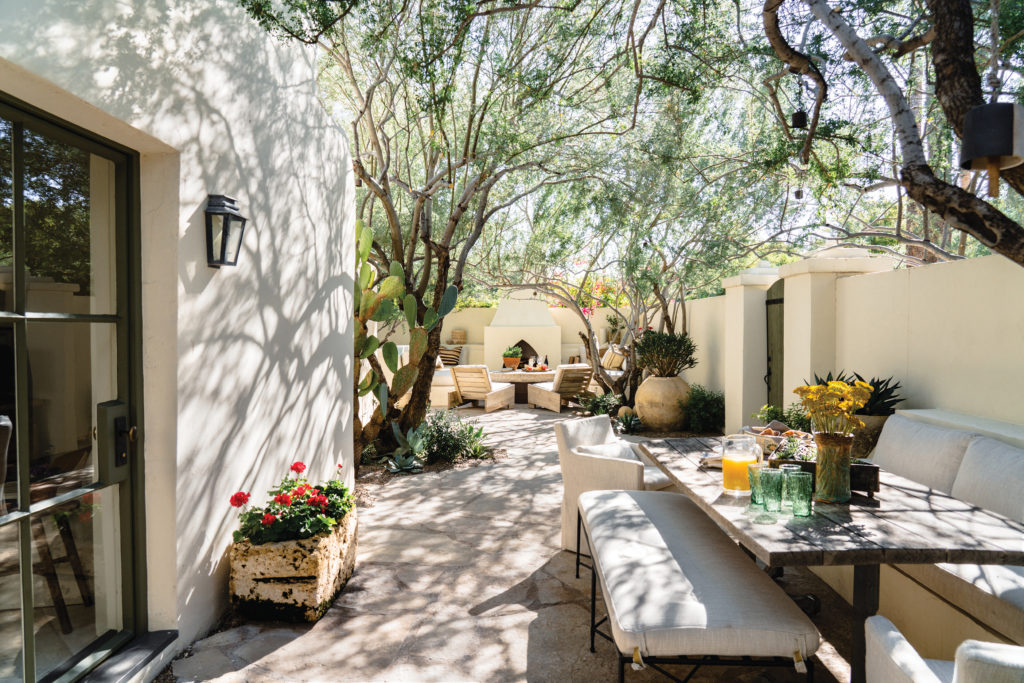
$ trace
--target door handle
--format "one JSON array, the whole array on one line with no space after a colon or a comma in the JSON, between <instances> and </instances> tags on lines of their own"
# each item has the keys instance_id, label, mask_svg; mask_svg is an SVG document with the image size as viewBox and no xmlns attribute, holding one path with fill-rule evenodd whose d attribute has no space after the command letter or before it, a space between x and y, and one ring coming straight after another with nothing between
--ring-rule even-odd
<instances>
[{"instance_id":1,"label":"door handle","mask_svg":"<svg viewBox=\"0 0 1024 683\"><path fill-rule=\"evenodd\" d=\"M137 428L130 423L128 405L121 401L108 401L97 405L97 452L98 480L105 484L116 483L128 479L131 445L137 439Z\"/></svg>"}]
</instances>

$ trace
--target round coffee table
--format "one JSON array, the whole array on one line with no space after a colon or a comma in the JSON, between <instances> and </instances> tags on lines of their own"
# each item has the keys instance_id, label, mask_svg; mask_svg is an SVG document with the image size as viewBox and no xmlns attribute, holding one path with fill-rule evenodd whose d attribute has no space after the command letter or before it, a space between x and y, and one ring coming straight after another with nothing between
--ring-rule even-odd
<instances>
[{"instance_id":1,"label":"round coffee table","mask_svg":"<svg viewBox=\"0 0 1024 683\"><path fill-rule=\"evenodd\" d=\"M530 384L553 381L556 373L552 370L544 371L500 370L498 371L490 371L491 382L499 382L512 383L515 388L515 403L528 403L528 385Z\"/></svg>"}]
</instances>

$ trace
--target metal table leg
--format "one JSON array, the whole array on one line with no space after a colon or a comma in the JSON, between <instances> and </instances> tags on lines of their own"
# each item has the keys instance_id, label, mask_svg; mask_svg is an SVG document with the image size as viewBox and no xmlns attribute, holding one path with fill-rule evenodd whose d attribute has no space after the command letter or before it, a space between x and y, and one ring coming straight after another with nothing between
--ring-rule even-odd
<instances>
[{"instance_id":1,"label":"metal table leg","mask_svg":"<svg viewBox=\"0 0 1024 683\"><path fill-rule=\"evenodd\" d=\"M865 664L866 650L864 626L864 621L877 612L879 604L880 565L854 565L853 605L856 615L851 642L852 646L851 677L852 683L865 683Z\"/></svg>"}]
</instances>

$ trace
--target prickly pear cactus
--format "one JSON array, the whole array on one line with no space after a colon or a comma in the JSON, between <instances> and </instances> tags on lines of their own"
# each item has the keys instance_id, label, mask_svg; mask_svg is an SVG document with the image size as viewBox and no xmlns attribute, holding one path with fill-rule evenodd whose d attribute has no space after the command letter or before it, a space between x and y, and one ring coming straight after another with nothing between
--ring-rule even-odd
<instances>
[{"instance_id":1,"label":"prickly pear cactus","mask_svg":"<svg viewBox=\"0 0 1024 683\"><path fill-rule=\"evenodd\" d=\"M358 396L374 395L382 418L386 416L389 405L411 389L419 375L418 365L428 347L428 334L456 305L459 290L453 285L445 290L437 310L427 309L424 314L422 324L418 324L416 297L405 292L405 274L401 264L393 263L386 277L369 260L372 244L372 231L357 220L357 283L354 300L355 320L355 353L359 360L366 360L379 349L384 362L393 375L392 386L388 386L384 377L372 368L360 381L357 388ZM403 314L410 330L409 363L400 367L397 347L391 340L381 344L379 338L368 333L368 323L372 321L385 321L394 317L397 311Z\"/></svg>"}]
</instances>

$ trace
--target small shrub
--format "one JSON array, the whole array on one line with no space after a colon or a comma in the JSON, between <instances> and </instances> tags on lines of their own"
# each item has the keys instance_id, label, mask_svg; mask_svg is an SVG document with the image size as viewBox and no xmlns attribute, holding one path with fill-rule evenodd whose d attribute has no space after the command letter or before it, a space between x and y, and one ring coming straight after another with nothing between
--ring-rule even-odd
<instances>
[{"instance_id":1,"label":"small shrub","mask_svg":"<svg viewBox=\"0 0 1024 683\"><path fill-rule=\"evenodd\" d=\"M640 418L635 413L628 413L616 419L619 432L625 434L633 434L642 431L644 426Z\"/></svg>"},{"instance_id":2,"label":"small shrub","mask_svg":"<svg viewBox=\"0 0 1024 683\"><path fill-rule=\"evenodd\" d=\"M513 346L508 348L503 352L502 356L505 358L521 358L522 354L521 347L517 346Z\"/></svg>"},{"instance_id":3,"label":"small shrub","mask_svg":"<svg viewBox=\"0 0 1024 683\"><path fill-rule=\"evenodd\" d=\"M585 411L593 415L613 414L617 411L621 404L620 398L610 393L598 395L589 394L577 396L577 400Z\"/></svg>"},{"instance_id":4,"label":"small shrub","mask_svg":"<svg viewBox=\"0 0 1024 683\"><path fill-rule=\"evenodd\" d=\"M711 390L701 385L695 384L691 388L686 411L688 427L690 431L698 433L719 433L723 430L725 423L725 398L723 392Z\"/></svg>"},{"instance_id":5,"label":"small shrub","mask_svg":"<svg viewBox=\"0 0 1024 683\"><path fill-rule=\"evenodd\" d=\"M480 458L488 456L488 449L483 444L484 433L482 429L462 420L452 411L430 411L422 425L424 444L423 456L429 465L444 462L453 462L461 458Z\"/></svg>"},{"instance_id":6,"label":"small shrub","mask_svg":"<svg viewBox=\"0 0 1024 683\"><path fill-rule=\"evenodd\" d=\"M750 416L760 425L765 425L776 420L782 422L792 429L807 432L812 431L810 417L799 403L794 403L784 410L772 405L767 404Z\"/></svg>"},{"instance_id":7,"label":"small shrub","mask_svg":"<svg viewBox=\"0 0 1024 683\"><path fill-rule=\"evenodd\" d=\"M673 334L647 330L641 336L635 345L635 349L638 365L658 377L671 377L678 376L682 370L694 367L697 362L695 358L696 346L692 339L685 333Z\"/></svg>"}]
</instances>

